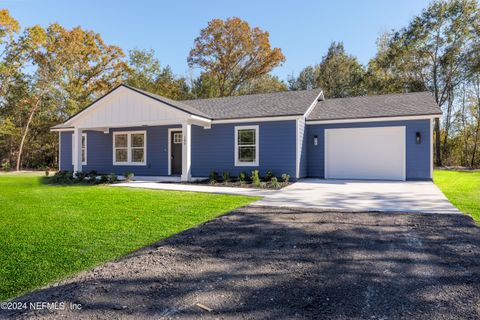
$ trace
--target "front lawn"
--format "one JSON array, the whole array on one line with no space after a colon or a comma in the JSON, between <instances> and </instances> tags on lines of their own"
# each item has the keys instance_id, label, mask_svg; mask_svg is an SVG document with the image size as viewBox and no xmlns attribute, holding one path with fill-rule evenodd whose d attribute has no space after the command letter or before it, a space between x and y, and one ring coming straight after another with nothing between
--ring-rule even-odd
<instances>
[{"instance_id":1,"label":"front lawn","mask_svg":"<svg viewBox=\"0 0 480 320\"><path fill-rule=\"evenodd\" d=\"M464 213L471 215L476 221L480 223L480 172L436 170L434 173L434 182L441 190L450 201L455 206Z\"/></svg>"},{"instance_id":2,"label":"front lawn","mask_svg":"<svg viewBox=\"0 0 480 320\"><path fill-rule=\"evenodd\" d=\"M4 300L21 294L66 276L116 258L142 247L211 219L257 199L252 197L169 191L133 189L104 186L55 186L42 183L44 178L30 174L1 174L0 179L0 300Z\"/></svg>"}]
</instances>

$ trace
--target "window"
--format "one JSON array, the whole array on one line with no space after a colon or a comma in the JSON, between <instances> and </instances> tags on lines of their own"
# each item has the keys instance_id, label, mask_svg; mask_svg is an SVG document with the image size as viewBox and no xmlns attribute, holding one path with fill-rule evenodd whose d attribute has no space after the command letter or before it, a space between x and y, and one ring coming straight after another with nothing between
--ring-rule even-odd
<instances>
[{"instance_id":1,"label":"window","mask_svg":"<svg viewBox=\"0 0 480 320\"><path fill-rule=\"evenodd\" d=\"M114 132L113 137L113 165L146 165L146 131L136 131L134 132Z\"/></svg>"},{"instance_id":2,"label":"window","mask_svg":"<svg viewBox=\"0 0 480 320\"><path fill-rule=\"evenodd\" d=\"M87 135L88 134L84 133L82 135L82 165L86 165L87 163ZM72 164L73 164L75 156L73 148L74 144L75 134L72 134Z\"/></svg>"},{"instance_id":3,"label":"window","mask_svg":"<svg viewBox=\"0 0 480 320\"><path fill-rule=\"evenodd\" d=\"M235 128L235 166L258 166L259 160L259 137L259 130L258 126L240 126Z\"/></svg>"},{"instance_id":4,"label":"window","mask_svg":"<svg viewBox=\"0 0 480 320\"><path fill-rule=\"evenodd\" d=\"M180 132L178 133L174 133L173 136L173 143L176 144L181 144L182 142L182 133Z\"/></svg>"}]
</instances>

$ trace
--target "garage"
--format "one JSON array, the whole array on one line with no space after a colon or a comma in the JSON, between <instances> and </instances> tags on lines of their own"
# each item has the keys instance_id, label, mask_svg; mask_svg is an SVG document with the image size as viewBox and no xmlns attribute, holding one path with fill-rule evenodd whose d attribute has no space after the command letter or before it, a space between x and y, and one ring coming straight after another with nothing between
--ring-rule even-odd
<instances>
[{"instance_id":1,"label":"garage","mask_svg":"<svg viewBox=\"0 0 480 320\"><path fill-rule=\"evenodd\" d=\"M392 126L388 127L339 128L325 130L325 179L360 179L383 180L405 180L406 176L406 131L405 126Z\"/></svg>"}]
</instances>

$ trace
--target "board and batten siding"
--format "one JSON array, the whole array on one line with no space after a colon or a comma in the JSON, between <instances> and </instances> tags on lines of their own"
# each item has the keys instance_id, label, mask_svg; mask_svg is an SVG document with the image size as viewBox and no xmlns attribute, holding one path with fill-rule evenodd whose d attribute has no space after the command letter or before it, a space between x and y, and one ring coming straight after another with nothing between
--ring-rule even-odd
<instances>
[{"instance_id":1,"label":"board and batten siding","mask_svg":"<svg viewBox=\"0 0 480 320\"><path fill-rule=\"evenodd\" d=\"M303 178L307 176L307 164L308 166L307 157L308 157L307 152L307 135L306 122L304 117L297 120L297 150L298 172L299 178Z\"/></svg>"},{"instance_id":2,"label":"board and batten siding","mask_svg":"<svg viewBox=\"0 0 480 320\"><path fill-rule=\"evenodd\" d=\"M94 170L100 173L114 173L122 176L126 172L132 172L136 175L149 176L168 175L168 128L182 128L177 125L170 125L168 126L156 126L142 127L120 128L110 129L108 134L97 131L84 131L87 135L87 164L82 166L82 172L88 172ZM113 132L119 131L146 131L146 141L147 145L146 156L146 165L113 165ZM61 141L61 159L60 170L73 170L72 159L72 132L62 132Z\"/></svg>"},{"instance_id":3,"label":"board and batten siding","mask_svg":"<svg viewBox=\"0 0 480 320\"><path fill-rule=\"evenodd\" d=\"M216 171L221 175L223 171L228 171L231 176L236 176L243 171L249 176L252 170L258 169L262 176L269 170L278 177L285 173L289 174L293 180L296 175L296 120L289 120L287 121L255 122L243 123L221 124L214 124L209 130L198 126L192 126L192 176L197 177L208 177L212 171ZM235 166L235 126L251 126L258 125L259 129L259 166Z\"/></svg>"},{"instance_id":4,"label":"board and batten siding","mask_svg":"<svg viewBox=\"0 0 480 320\"><path fill-rule=\"evenodd\" d=\"M405 126L406 130L406 180L427 180L431 179L430 173L431 167L431 132L430 119L425 120L411 120L399 121L377 122L351 123L331 124L307 124L308 177L313 177L324 178L324 163L325 155L324 153L325 129L346 128L381 127L392 126ZM416 144L416 132L421 132L421 144ZM314 146L314 137L318 136L318 145Z\"/></svg>"}]
</instances>

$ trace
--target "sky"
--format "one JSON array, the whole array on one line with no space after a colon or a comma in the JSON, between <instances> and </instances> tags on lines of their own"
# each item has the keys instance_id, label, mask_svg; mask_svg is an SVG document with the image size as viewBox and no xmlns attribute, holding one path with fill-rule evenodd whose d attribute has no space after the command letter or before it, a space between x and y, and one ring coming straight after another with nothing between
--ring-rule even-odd
<instances>
[{"instance_id":1,"label":"sky","mask_svg":"<svg viewBox=\"0 0 480 320\"><path fill-rule=\"evenodd\" d=\"M376 40L381 33L406 26L414 15L418 15L430 0L337 0L323 1L291 0L244 0L240 1L202 0L192 1L177 0L157 1L95 0L58 1L52 0L0 0L0 8L9 9L11 15L20 22L22 28L38 24L45 27L55 21L68 28L78 26L100 33L106 43L120 46L126 52L131 49L154 49L163 67L169 64L177 75L185 75L189 73L187 62L187 57L200 30L213 18L226 18L236 16L247 21L250 25L269 32L271 45L280 48L286 57L286 62L272 71L285 81L290 74L298 74L305 66L319 63L332 41L342 41L347 52L357 57L361 63L366 64L376 54Z\"/></svg>"}]
</instances>

